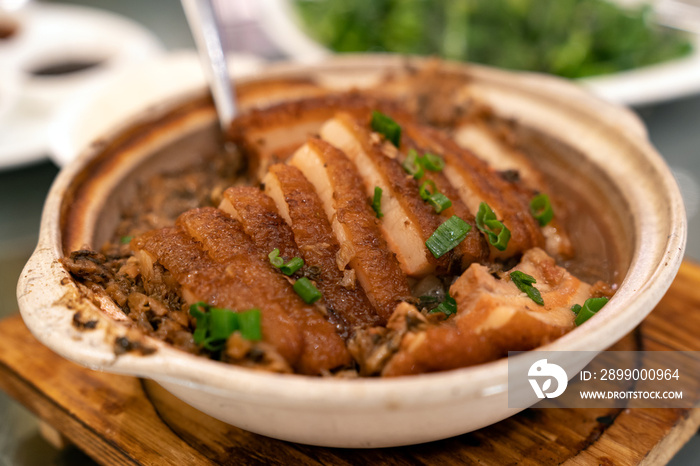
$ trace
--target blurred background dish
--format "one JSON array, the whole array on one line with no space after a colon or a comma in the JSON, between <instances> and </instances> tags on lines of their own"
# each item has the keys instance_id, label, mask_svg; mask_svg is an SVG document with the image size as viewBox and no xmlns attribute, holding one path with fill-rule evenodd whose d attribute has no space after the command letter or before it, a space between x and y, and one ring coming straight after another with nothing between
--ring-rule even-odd
<instances>
[{"instance_id":1,"label":"blurred background dish","mask_svg":"<svg viewBox=\"0 0 700 466\"><path fill-rule=\"evenodd\" d=\"M48 126L56 109L80 90L95 85L115 71L128 65L143 62L162 52L163 48L157 37L134 21L108 12L77 6L32 3L12 14L18 29L9 37L0 41L0 79L4 81L9 73L15 75L20 82L18 94L12 112L0 117L0 169L31 163L46 157Z\"/></svg>"},{"instance_id":2,"label":"blurred background dish","mask_svg":"<svg viewBox=\"0 0 700 466\"><path fill-rule=\"evenodd\" d=\"M143 64L127 67L113 74L108 80L82 92L75 99L63 104L54 117L49 131L48 144L50 156L57 165L63 166L70 162L86 148L99 136L127 120L129 116L138 114L151 107L168 100L174 96L195 92L205 92L206 83L197 54L191 50L180 50L159 56ZM252 74L262 67L263 61L252 54L228 54L230 73L236 77Z\"/></svg>"},{"instance_id":3,"label":"blurred background dish","mask_svg":"<svg viewBox=\"0 0 700 466\"><path fill-rule=\"evenodd\" d=\"M630 105L648 104L688 95L700 90L700 5L692 0L657 0L651 3L643 0L496 0L481 2L474 0L393 2L386 0L370 2L346 2L342 0L261 0L260 25L278 47L297 60L304 62L314 62L333 52L383 51L408 54L435 55L510 69L544 72L581 80L583 84L602 97L615 102Z\"/></svg>"}]
</instances>

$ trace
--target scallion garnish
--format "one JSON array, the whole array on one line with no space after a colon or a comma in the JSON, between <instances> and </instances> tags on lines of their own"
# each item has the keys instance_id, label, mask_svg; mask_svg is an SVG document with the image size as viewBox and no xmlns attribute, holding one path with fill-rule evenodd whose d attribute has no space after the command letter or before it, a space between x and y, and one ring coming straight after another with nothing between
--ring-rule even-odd
<instances>
[{"instance_id":1,"label":"scallion garnish","mask_svg":"<svg viewBox=\"0 0 700 466\"><path fill-rule=\"evenodd\" d=\"M285 263L283 258L279 256L280 252L278 248L274 248L268 255L271 264L275 267L279 269L284 274L290 276L292 275L304 265L303 259L299 257L295 257L286 263Z\"/></svg>"},{"instance_id":2,"label":"scallion garnish","mask_svg":"<svg viewBox=\"0 0 700 466\"><path fill-rule=\"evenodd\" d=\"M435 313L440 312L448 316L449 316L457 312L457 307L456 300L447 293L445 300L440 303L436 308L432 309L429 313Z\"/></svg>"},{"instance_id":3,"label":"scallion garnish","mask_svg":"<svg viewBox=\"0 0 700 466\"><path fill-rule=\"evenodd\" d=\"M401 127L390 117L378 111L372 111L371 126L372 130L381 134L395 146L399 148L401 135Z\"/></svg>"},{"instance_id":4,"label":"scallion garnish","mask_svg":"<svg viewBox=\"0 0 700 466\"><path fill-rule=\"evenodd\" d=\"M452 201L441 193L437 191L435 183L431 180L426 180L421 185L419 189L419 194L422 199L434 207L436 213L440 213L452 205Z\"/></svg>"},{"instance_id":5,"label":"scallion garnish","mask_svg":"<svg viewBox=\"0 0 700 466\"><path fill-rule=\"evenodd\" d=\"M225 346L226 341L234 331L240 331L242 337L248 340L257 341L262 339L261 324L261 315L259 309L253 309L241 312L234 312L230 310L214 307L201 301L190 306L190 313L196 320L196 327L193 334L193 341L211 351L221 351Z\"/></svg>"},{"instance_id":6,"label":"scallion garnish","mask_svg":"<svg viewBox=\"0 0 700 466\"><path fill-rule=\"evenodd\" d=\"M436 172L440 171L444 168L445 164L444 160L438 155L430 153L426 153L419 159L419 163L427 170Z\"/></svg>"},{"instance_id":7,"label":"scallion garnish","mask_svg":"<svg viewBox=\"0 0 700 466\"><path fill-rule=\"evenodd\" d=\"M597 313L608 301L608 297L602 297L598 298L590 298L586 300L582 306L577 304L570 309L577 315L575 321L575 325L579 326L586 321L591 317Z\"/></svg>"},{"instance_id":8,"label":"scallion garnish","mask_svg":"<svg viewBox=\"0 0 700 466\"><path fill-rule=\"evenodd\" d=\"M432 194L437 192L436 184L431 180L425 180L421 185L419 189L419 194L421 198L426 202Z\"/></svg>"},{"instance_id":9,"label":"scallion garnish","mask_svg":"<svg viewBox=\"0 0 700 466\"><path fill-rule=\"evenodd\" d=\"M282 273L288 276L292 275L301 268L303 267L304 263L303 259L300 257L295 257L280 267L279 268Z\"/></svg>"},{"instance_id":10,"label":"scallion garnish","mask_svg":"<svg viewBox=\"0 0 700 466\"><path fill-rule=\"evenodd\" d=\"M490 243L497 249L501 251L506 250L511 235L510 230L500 221L498 221L494 212L485 202L481 202L476 217L476 224L478 229L487 235Z\"/></svg>"},{"instance_id":11,"label":"scallion garnish","mask_svg":"<svg viewBox=\"0 0 700 466\"><path fill-rule=\"evenodd\" d=\"M530 203L530 211L533 217L539 222L540 226L545 226L551 221L554 215L550 200L547 194L542 193L533 198Z\"/></svg>"},{"instance_id":12,"label":"scallion garnish","mask_svg":"<svg viewBox=\"0 0 700 466\"><path fill-rule=\"evenodd\" d=\"M380 187L374 187L374 194L372 202L372 208L375 212L376 217L380 219L384 215L381 210L381 199L383 191Z\"/></svg>"},{"instance_id":13,"label":"scallion garnish","mask_svg":"<svg viewBox=\"0 0 700 466\"><path fill-rule=\"evenodd\" d=\"M268 255L270 262L274 267L279 268L284 264L284 260L283 258L279 256L280 252L279 248L274 248Z\"/></svg>"},{"instance_id":14,"label":"scallion garnish","mask_svg":"<svg viewBox=\"0 0 700 466\"><path fill-rule=\"evenodd\" d=\"M312 304L318 300L322 297L321 293L310 280L306 277L302 277L295 282L293 286L294 291L308 304Z\"/></svg>"},{"instance_id":15,"label":"scallion garnish","mask_svg":"<svg viewBox=\"0 0 700 466\"><path fill-rule=\"evenodd\" d=\"M433 255L438 258L454 248L463 241L471 229L471 225L466 222L457 216L453 215L438 227L432 235L426 240L425 244Z\"/></svg>"},{"instance_id":16,"label":"scallion garnish","mask_svg":"<svg viewBox=\"0 0 700 466\"><path fill-rule=\"evenodd\" d=\"M122 236L120 239L121 244L129 244L133 238L133 236Z\"/></svg>"},{"instance_id":17,"label":"scallion garnish","mask_svg":"<svg viewBox=\"0 0 700 466\"><path fill-rule=\"evenodd\" d=\"M407 156L402 165L405 171L411 175L417 180L424 176L424 170L422 165L420 162L418 153L413 149L409 149Z\"/></svg>"},{"instance_id":18,"label":"scallion garnish","mask_svg":"<svg viewBox=\"0 0 700 466\"><path fill-rule=\"evenodd\" d=\"M532 285L536 283L535 278L520 271L514 271L509 274L512 281L520 291L525 292L531 300L532 299L537 305L543 306L544 302L539 291Z\"/></svg>"}]
</instances>

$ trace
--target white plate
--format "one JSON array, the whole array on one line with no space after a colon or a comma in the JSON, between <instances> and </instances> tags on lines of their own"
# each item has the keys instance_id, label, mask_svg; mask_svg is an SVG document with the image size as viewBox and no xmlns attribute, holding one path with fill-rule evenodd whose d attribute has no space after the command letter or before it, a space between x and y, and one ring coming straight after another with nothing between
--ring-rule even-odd
<instances>
[{"instance_id":1,"label":"white plate","mask_svg":"<svg viewBox=\"0 0 700 466\"><path fill-rule=\"evenodd\" d=\"M591 91L603 98L616 103L633 106L646 105L691 95L700 92L700 34L689 32L695 47L694 53L690 56L656 65L599 77L583 79L580 82ZM298 17L292 7L291 0L259 0L260 11L258 15L261 27L275 44L292 58L303 63L315 63L328 57L332 52L306 35L300 28ZM614 0L623 5L631 5L638 4L640 0Z\"/></svg>"},{"instance_id":2,"label":"white plate","mask_svg":"<svg viewBox=\"0 0 700 466\"><path fill-rule=\"evenodd\" d=\"M162 55L146 64L128 67L115 74L107 81L77 94L73 100L61 107L53 121L49 133L50 156L57 165L63 166L72 160L99 136L148 109L175 96L197 91L205 92L206 82L197 54L191 50L184 50ZM263 62L253 55L232 54L228 56L230 73L236 78L259 71Z\"/></svg>"},{"instance_id":3,"label":"white plate","mask_svg":"<svg viewBox=\"0 0 700 466\"><path fill-rule=\"evenodd\" d=\"M48 128L55 110L64 102L71 99L76 91L94 85L115 71L129 64L144 62L162 51L163 47L154 35L135 22L109 12L77 6L42 4L31 4L15 14L20 28L12 39L0 41L0 80L5 80L8 74L18 75L19 85L15 90L15 102L0 118L0 170L34 162L48 156ZM98 61L100 65L83 71L53 76L33 76L29 70L67 61Z\"/></svg>"}]
</instances>

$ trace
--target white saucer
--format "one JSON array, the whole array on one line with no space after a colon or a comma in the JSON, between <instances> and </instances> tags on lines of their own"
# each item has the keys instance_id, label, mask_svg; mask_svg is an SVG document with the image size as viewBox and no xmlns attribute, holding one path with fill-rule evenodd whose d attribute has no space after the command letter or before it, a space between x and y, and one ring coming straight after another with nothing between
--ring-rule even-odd
<instances>
[{"instance_id":1,"label":"white saucer","mask_svg":"<svg viewBox=\"0 0 700 466\"><path fill-rule=\"evenodd\" d=\"M63 103L72 99L75 93L106 79L117 70L134 63L142 63L161 53L163 48L156 36L138 24L126 18L100 10L75 6L36 3L15 13L19 26L17 33L9 39L0 41L0 80L6 80L8 75L14 75L19 83L14 89L13 104L0 117L0 170L31 163L45 158L48 154L48 127L55 112ZM100 62L97 66L81 71L51 76L36 76L29 71L69 61L87 61Z\"/></svg>"},{"instance_id":2,"label":"white saucer","mask_svg":"<svg viewBox=\"0 0 700 466\"><path fill-rule=\"evenodd\" d=\"M63 166L72 160L100 136L126 122L128 118L173 96L197 91L206 92L206 82L197 54L192 50L184 50L162 55L148 63L125 68L111 76L109 80L79 93L72 101L62 106L57 113L49 132L49 145L51 158L58 166ZM263 60L251 55L233 54L228 56L230 72L235 78L259 71L263 64Z\"/></svg>"}]
</instances>

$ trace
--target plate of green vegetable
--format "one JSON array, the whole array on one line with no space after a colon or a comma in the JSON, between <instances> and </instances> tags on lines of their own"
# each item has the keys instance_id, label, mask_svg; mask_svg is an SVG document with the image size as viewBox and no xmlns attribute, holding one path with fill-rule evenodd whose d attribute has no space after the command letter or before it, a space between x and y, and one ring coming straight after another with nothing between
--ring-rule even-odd
<instances>
[{"instance_id":1,"label":"plate of green vegetable","mask_svg":"<svg viewBox=\"0 0 700 466\"><path fill-rule=\"evenodd\" d=\"M578 80L606 99L629 105L643 105L685 96L700 91L700 34L668 27L670 16L661 12L661 4L684 0L657 0L654 4L637 0L501 0L361 0L350 2L343 0L266 0L261 3L261 26L281 49L297 60L313 62L331 53L386 52L413 55L434 55L453 60L473 62L506 69L547 73ZM685 5L686 11L694 7Z\"/></svg>"}]
</instances>

